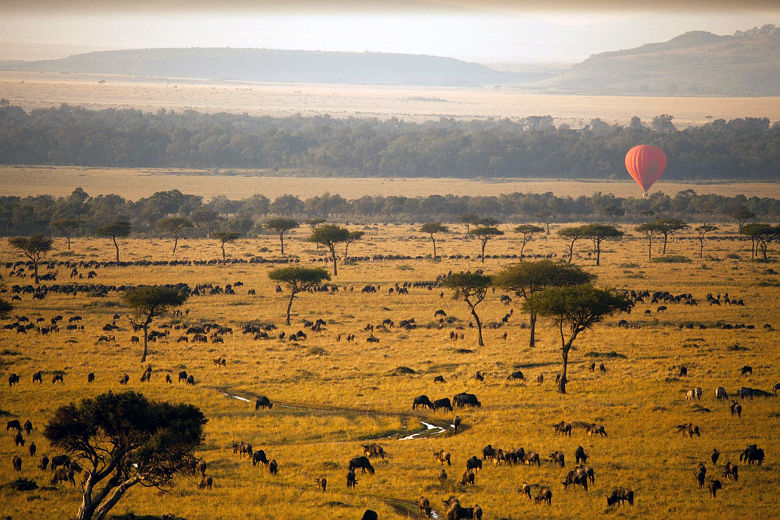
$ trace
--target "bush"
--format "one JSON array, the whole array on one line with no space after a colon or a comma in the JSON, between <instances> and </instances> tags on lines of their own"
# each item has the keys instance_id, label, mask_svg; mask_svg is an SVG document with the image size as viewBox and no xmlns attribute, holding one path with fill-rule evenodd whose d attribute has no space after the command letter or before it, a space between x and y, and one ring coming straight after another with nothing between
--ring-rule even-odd
<instances>
[{"instance_id":1,"label":"bush","mask_svg":"<svg viewBox=\"0 0 780 520\"><path fill-rule=\"evenodd\" d=\"M689 263L693 261L687 257L680 255L669 255L667 256L658 257L652 259L652 262L657 263Z\"/></svg>"}]
</instances>

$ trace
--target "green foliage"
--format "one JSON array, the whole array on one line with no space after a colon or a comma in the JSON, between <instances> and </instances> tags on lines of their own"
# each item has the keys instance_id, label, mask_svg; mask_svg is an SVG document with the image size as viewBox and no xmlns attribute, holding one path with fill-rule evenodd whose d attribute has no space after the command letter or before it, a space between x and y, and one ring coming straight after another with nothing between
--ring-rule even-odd
<instances>
[{"instance_id":1,"label":"green foliage","mask_svg":"<svg viewBox=\"0 0 780 520\"><path fill-rule=\"evenodd\" d=\"M236 240L242 236L242 234L237 232L223 232L221 231L219 232L212 233L212 237L219 241L223 244L232 242Z\"/></svg>"},{"instance_id":2,"label":"green foliage","mask_svg":"<svg viewBox=\"0 0 780 520\"><path fill-rule=\"evenodd\" d=\"M178 216L169 216L161 219L156 223L156 226L159 230L172 235L177 236L184 230L193 227L193 223L187 218Z\"/></svg>"},{"instance_id":3,"label":"green foliage","mask_svg":"<svg viewBox=\"0 0 780 520\"><path fill-rule=\"evenodd\" d=\"M494 276L494 284L498 287L511 291L520 296L525 298L548 287L555 287L585 284L595 280L596 276L570 264L561 264L548 259L531 262L522 262L506 268Z\"/></svg>"},{"instance_id":4,"label":"green foliage","mask_svg":"<svg viewBox=\"0 0 780 520\"><path fill-rule=\"evenodd\" d=\"M287 232L298 227L299 223L295 220L284 218L273 218L264 222L264 227L278 234L282 235Z\"/></svg>"},{"instance_id":5,"label":"green foliage","mask_svg":"<svg viewBox=\"0 0 780 520\"><path fill-rule=\"evenodd\" d=\"M445 233L449 232L449 228L439 222L430 222L422 225L419 232L425 233L431 235L438 233Z\"/></svg>"},{"instance_id":6,"label":"green foliage","mask_svg":"<svg viewBox=\"0 0 780 520\"><path fill-rule=\"evenodd\" d=\"M681 255L668 255L666 256L659 257L652 259L652 262L657 263L690 263L693 261L689 258Z\"/></svg>"},{"instance_id":7,"label":"green foliage","mask_svg":"<svg viewBox=\"0 0 780 520\"><path fill-rule=\"evenodd\" d=\"M9 244L18 249L33 262L39 261L45 253L51 250L53 241L52 239L40 234L27 237L15 237L9 238Z\"/></svg>"},{"instance_id":8,"label":"green foliage","mask_svg":"<svg viewBox=\"0 0 780 520\"><path fill-rule=\"evenodd\" d=\"M72 403L57 409L45 427L44 434L51 446L76 456L85 467L87 483L83 489L85 506L79 512L79 520L88 520L94 517L101 518L110 510L128 489L137 484L164 489L171 486L175 477L191 464L194 450L204 441L203 428L207 421L200 409L191 405L153 402L136 392L113 393L109 392L93 398L84 399L78 404Z\"/></svg>"},{"instance_id":9,"label":"green foliage","mask_svg":"<svg viewBox=\"0 0 780 520\"><path fill-rule=\"evenodd\" d=\"M516 232L525 235L532 235L536 233L540 233L546 230L542 227L530 224L523 224L515 227L514 230Z\"/></svg>"},{"instance_id":10,"label":"green foliage","mask_svg":"<svg viewBox=\"0 0 780 520\"><path fill-rule=\"evenodd\" d=\"M330 247L337 243L346 242L350 237L350 233L347 229L334 224L322 224L315 228L309 240Z\"/></svg>"},{"instance_id":11,"label":"green foliage","mask_svg":"<svg viewBox=\"0 0 780 520\"><path fill-rule=\"evenodd\" d=\"M124 303L141 315L154 317L167 311L171 307L180 306L186 301L188 297L185 293L173 288L162 286L142 286L126 292L123 298Z\"/></svg>"},{"instance_id":12,"label":"green foliage","mask_svg":"<svg viewBox=\"0 0 780 520\"><path fill-rule=\"evenodd\" d=\"M523 304L523 309L529 312L534 311L541 316L547 317L559 324L568 325L570 332L569 346L578 333L601 321L607 316L621 311L625 312L631 309L631 302L626 296L614 290L597 288L589 284L582 284L573 286L549 287L528 297Z\"/></svg>"},{"instance_id":13,"label":"green foliage","mask_svg":"<svg viewBox=\"0 0 780 520\"><path fill-rule=\"evenodd\" d=\"M112 222L109 224L98 228L96 231L97 236L105 237L114 239L118 237L125 237L129 235L131 230L131 224L127 221L118 220Z\"/></svg>"},{"instance_id":14,"label":"green foliage","mask_svg":"<svg viewBox=\"0 0 780 520\"><path fill-rule=\"evenodd\" d=\"M317 286L326 280L330 280L330 274L321 268L310 268L293 266L275 269L269 272L268 275L271 280L287 284L293 292L297 292L304 291Z\"/></svg>"}]
</instances>

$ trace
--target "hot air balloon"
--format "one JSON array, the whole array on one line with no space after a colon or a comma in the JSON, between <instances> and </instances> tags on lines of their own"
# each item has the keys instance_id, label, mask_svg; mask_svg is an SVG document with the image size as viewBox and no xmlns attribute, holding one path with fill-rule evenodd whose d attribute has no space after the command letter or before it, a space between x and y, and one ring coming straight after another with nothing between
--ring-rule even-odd
<instances>
[{"instance_id":1,"label":"hot air balloon","mask_svg":"<svg viewBox=\"0 0 780 520\"><path fill-rule=\"evenodd\" d=\"M635 181L642 189L644 193L644 198L648 196L648 191L653 184L660 178L665 169L667 161L665 154L660 148L652 145L641 145L633 147L629 150L625 157L625 165L628 172Z\"/></svg>"}]
</instances>

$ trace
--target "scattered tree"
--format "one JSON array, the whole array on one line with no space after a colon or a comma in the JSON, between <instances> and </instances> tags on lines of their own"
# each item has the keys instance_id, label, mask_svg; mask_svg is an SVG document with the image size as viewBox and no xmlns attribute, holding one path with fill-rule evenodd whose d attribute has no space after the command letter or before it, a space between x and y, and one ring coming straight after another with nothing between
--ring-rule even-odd
<instances>
[{"instance_id":1,"label":"scattered tree","mask_svg":"<svg viewBox=\"0 0 780 520\"><path fill-rule=\"evenodd\" d=\"M631 302L626 296L613 290L596 288L589 284L575 286L551 287L532 295L524 301L523 307L528 312L536 311L539 315L550 318L558 326L561 340L562 364L561 372L558 383L560 392L566 394L568 355L575 340L579 334L604 318L617 312L630 310ZM568 338L564 328L568 326Z\"/></svg>"},{"instance_id":2,"label":"scattered tree","mask_svg":"<svg viewBox=\"0 0 780 520\"><path fill-rule=\"evenodd\" d=\"M133 309L134 316L129 319L133 325L142 327L144 332L144 348L141 363L145 362L148 351L148 330L149 326L155 318L164 314L171 308L181 306L187 299L188 295L174 288L162 286L142 286L126 292L123 298L124 303Z\"/></svg>"},{"instance_id":3,"label":"scattered tree","mask_svg":"<svg viewBox=\"0 0 780 520\"><path fill-rule=\"evenodd\" d=\"M772 226L767 224L757 223L744 224L740 229L740 233L750 238L753 244L751 255L754 259L759 250L762 251L764 262L768 262L767 252L768 248L768 244L777 239L780 235L780 226Z\"/></svg>"},{"instance_id":4,"label":"scattered tree","mask_svg":"<svg viewBox=\"0 0 780 520\"><path fill-rule=\"evenodd\" d=\"M716 226L708 224L704 224L695 228L698 234L697 237L700 243L700 259L704 258L703 257L703 252L705 236L708 233L714 231L718 229Z\"/></svg>"},{"instance_id":5,"label":"scattered tree","mask_svg":"<svg viewBox=\"0 0 780 520\"><path fill-rule=\"evenodd\" d=\"M207 421L200 409L191 405L153 402L136 392L113 393L109 391L94 398L83 399L78 405L72 403L57 409L45 428L44 434L51 446L71 454L86 470L81 503L77 515L78 520L104 520L109 512L122 498L129 489L138 484L166 491L172 487L176 476L192 464L194 451L204 439L203 428Z\"/></svg>"},{"instance_id":6,"label":"scattered tree","mask_svg":"<svg viewBox=\"0 0 780 520\"><path fill-rule=\"evenodd\" d=\"M349 230L333 224L323 224L316 227L309 240L313 242L321 244L328 248L331 254L333 264L334 276L337 276L337 262L335 248L337 244L348 241L350 237Z\"/></svg>"},{"instance_id":7,"label":"scattered tree","mask_svg":"<svg viewBox=\"0 0 780 520\"><path fill-rule=\"evenodd\" d=\"M120 263L120 253L119 246L117 242L117 237L125 237L129 235L131 230L131 226L129 222L120 220L117 220L105 226L100 227L96 230L96 234L102 237L111 238L116 251L116 263Z\"/></svg>"},{"instance_id":8,"label":"scattered tree","mask_svg":"<svg viewBox=\"0 0 780 520\"><path fill-rule=\"evenodd\" d=\"M432 241L433 247L433 258L435 261L438 257L437 254L435 233L445 233L449 232L449 228L439 222L431 222L425 224L420 228L420 232L425 233L429 235Z\"/></svg>"},{"instance_id":9,"label":"scattered tree","mask_svg":"<svg viewBox=\"0 0 780 520\"><path fill-rule=\"evenodd\" d=\"M478 331L478 346L484 346L482 331L482 323L476 311L476 306L483 301L487 293L488 288L491 284L492 280L490 276L478 272L474 273L466 271L451 274L439 282L440 286L449 288L453 290L453 298L457 300L462 300L466 302L470 309L471 313L475 320Z\"/></svg>"},{"instance_id":10,"label":"scattered tree","mask_svg":"<svg viewBox=\"0 0 780 520\"><path fill-rule=\"evenodd\" d=\"M615 204L610 204L602 209L602 213L610 218L612 227L615 227L615 223L616 219L625 216L625 211L623 207L619 205Z\"/></svg>"},{"instance_id":11,"label":"scattered tree","mask_svg":"<svg viewBox=\"0 0 780 520\"><path fill-rule=\"evenodd\" d=\"M530 224L523 224L514 228L515 232L522 234L522 239L520 255L520 259L522 260L524 256L524 249L528 242L532 241L533 234L542 232L546 231L542 227Z\"/></svg>"},{"instance_id":12,"label":"scattered tree","mask_svg":"<svg viewBox=\"0 0 780 520\"><path fill-rule=\"evenodd\" d=\"M312 218L304 221L304 223L310 226L312 234L314 230L317 226L326 222L326 220L322 218ZM319 243L316 243L316 249L319 249L320 245Z\"/></svg>"},{"instance_id":13,"label":"scattered tree","mask_svg":"<svg viewBox=\"0 0 780 520\"><path fill-rule=\"evenodd\" d=\"M586 272L579 267L569 264L562 264L545 259L534 262L523 262L506 268L494 277L494 282L496 286L512 291L518 296L527 299L534 294L550 287L578 285L589 283L595 279L595 275ZM537 312L531 308L529 312L530 320L530 347L535 347L535 327L537 319Z\"/></svg>"},{"instance_id":14,"label":"scattered tree","mask_svg":"<svg viewBox=\"0 0 780 520\"><path fill-rule=\"evenodd\" d=\"M34 280L37 285L39 282L39 275L38 271L39 265L46 253L52 249L52 239L41 234L37 234L26 237L15 237L9 238L10 245L18 249L32 262L34 271Z\"/></svg>"},{"instance_id":15,"label":"scattered tree","mask_svg":"<svg viewBox=\"0 0 780 520\"><path fill-rule=\"evenodd\" d=\"M465 213L458 216L458 222L466 225L466 231L465 235L466 237L470 236L470 227L475 224L479 221L479 217L471 213Z\"/></svg>"},{"instance_id":16,"label":"scattered tree","mask_svg":"<svg viewBox=\"0 0 780 520\"><path fill-rule=\"evenodd\" d=\"M749 220L753 219L757 215L744 206L736 206L729 211L729 215L736 221L739 229Z\"/></svg>"},{"instance_id":17,"label":"scattered tree","mask_svg":"<svg viewBox=\"0 0 780 520\"><path fill-rule=\"evenodd\" d=\"M471 233L474 236L481 242L481 260L484 264L485 258L485 252L486 244L495 237L505 234L496 227L488 226L481 226L472 230Z\"/></svg>"},{"instance_id":18,"label":"scattered tree","mask_svg":"<svg viewBox=\"0 0 780 520\"><path fill-rule=\"evenodd\" d=\"M648 222L640 225L635 228L636 231L645 235L648 239L648 258L652 260L652 244L653 236L659 233L659 230L655 223Z\"/></svg>"},{"instance_id":19,"label":"scattered tree","mask_svg":"<svg viewBox=\"0 0 780 520\"><path fill-rule=\"evenodd\" d=\"M689 227L687 224L678 219L658 219L655 223L658 232L664 236L664 244L662 254L666 254L667 244L669 236L676 232Z\"/></svg>"},{"instance_id":20,"label":"scattered tree","mask_svg":"<svg viewBox=\"0 0 780 520\"><path fill-rule=\"evenodd\" d=\"M618 239L623 236L623 232L615 228L615 227L603 224L590 224L583 226L582 232L585 238L592 240L595 254L596 254L596 266L600 266L601 243L605 240L613 240Z\"/></svg>"},{"instance_id":21,"label":"scattered tree","mask_svg":"<svg viewBox=\"0 0 780 520\"><path fill-rule=\"evenodd\" d=\"M554 217L553 213L545 210L540 210L536 215L543 224L544 222L546 229L546 235L550 236L550 224Z\"/></svg>"},{"instance_id":22,"label":"scattered tree","mask_svg":"<svg viewBox=\"0 0 780 520\"><path fill-rule=\"evenodd\" d=\"M286 317L286 324L290 326L291 320L291 308L294 298L297 293L316 288L325 280L330 280L330 276L324 269L318 268L293 267L288 267L275 269L269 272L269 278L277 282L285 283L290 289L290 297L287 308Z\"/></svg>"},{"instance_id":23,"label":"scattered tree","mask_svg":"<svg viewBox=\"0 0 780 520\"><path fill-rule=\"evenodd\" d=\"M346 264L348 261L348 251L350 244L361 239L364 235L364 231L350 231L348 236L345 242L345 248L344 263Z\"/></svg>"},{"instance_id":24,"label":"scattered tree","mask_svg":"<svg viewBox=\"0 0 780 520\"><path fill-rule=\"evenodd\" d=\"M52 225L56 228L66 237L67 243L67 249L70 250L71 248L71 241L72 233L85 222L79 219L71 218L64 218L52 221Z\"/></svg>"},{"instance_id":25,"label":"scattered tree","mask_svg":"<svg viewBox=\"0 0 780 520\"><path fill-rule=\"evenodd\" d=\"M213 231L217 224L219 217L216 211L206 208L202 208L191 212L190 218L195 227L205 232L206 238L211 238L211 232Z\"/></svg>"},{"instance_id":26,"label":"scattered tree","mask_svg":"<svg viewBox=\"0 0 780 520\"><path fill-rule=\"evenodd\" d=\"M213 233L213 238L217 239L220 242L223 259L224 263L226 260L225 244L234 242L243 235L237 232L223 231Z\"/></svg>"},{"instance_id":27,"label":"scattered tree","mask_svg":"<svg viewBox=\"0 0 780 520\"><path fill-rule=\"evenodd\" d=\"M569 247L568 262L571 263L573 258L573 249L576 241L581 239L586 238L586 225L577 226L561 229L559 229L557 233L562 237L569 240Z\"/></svg>"},{"instance_id":28,"label":"scattered tree","mask_svg":"<svg viewBox=\"0 0 780 520\"><path fill-rule=\"evenodd\" d=\"M186 218L178 216L167 216L169 217L164 217L157 222L156 227L161 231L174 236L173 254L175 254L177 247L179 236L185 229L192 228L193 226L192 222Z\"/></svg>"},{"instance_id":29,"label":"scattered tree","mask_svg":"<svg viewBox=\"0 0 780 520\"><path fill-rule=\"evenodd\" d=\"M299 223L295 220L284 218L273 218L268 220L264 223L264 227L278 234L280 241L280 254L284 257L284 234L289 231L298 227Z\"/></svg>"}]
</instances>

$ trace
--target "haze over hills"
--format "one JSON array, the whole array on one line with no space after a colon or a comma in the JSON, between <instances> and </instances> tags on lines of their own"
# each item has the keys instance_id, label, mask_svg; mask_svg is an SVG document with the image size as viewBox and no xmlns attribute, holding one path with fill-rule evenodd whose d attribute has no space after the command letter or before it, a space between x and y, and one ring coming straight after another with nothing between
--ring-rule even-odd
<instances>
[{"instance_id":1,"label":"haze over hills","mask_svg":"<svg viewBox=\"0 0 780 520\"><path fill-rule=\"evenodd\" d=\"M296 83L321 83L381 85L448 86L454 87L507 85L537 92L579 94L694 96L780 96L780 29L772 25L765 26L724 36L702 31L688 32L665 42L647 44L637 48L597 54L569 68L544 66L505 67L501 70L452 58L410 54L333 52L228 48L146 49L92 52L55 60L0 62L0 69L45 72L129 75L133 76Z\"/></svg>"}]
</instances>

